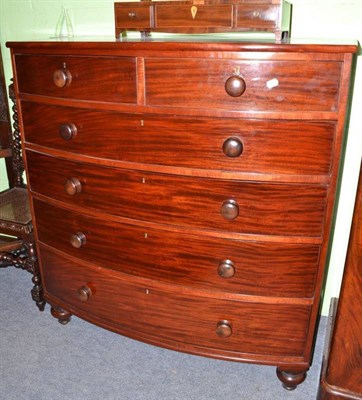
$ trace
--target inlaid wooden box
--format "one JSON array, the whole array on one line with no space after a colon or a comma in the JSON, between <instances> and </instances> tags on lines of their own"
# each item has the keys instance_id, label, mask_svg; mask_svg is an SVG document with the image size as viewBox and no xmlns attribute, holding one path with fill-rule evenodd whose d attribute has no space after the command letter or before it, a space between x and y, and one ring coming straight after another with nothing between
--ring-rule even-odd
<instances>
[{"instance_id":1,"label":"inlaid wooden box","mask_svg":"<svg viewBox=\"0 0 362 400\"><path fill-rule=\"evenodd\" d=\"M144 36L152 32L189 33L249 32L262 31L275 33L276 40L289 36L291 11L291 4L283 0L193 0L191 1L152 1L130 2L118 2L114 3L115 15L115 29L116 37L126 31L140 31Z\"/></svg>"}]
</instances>

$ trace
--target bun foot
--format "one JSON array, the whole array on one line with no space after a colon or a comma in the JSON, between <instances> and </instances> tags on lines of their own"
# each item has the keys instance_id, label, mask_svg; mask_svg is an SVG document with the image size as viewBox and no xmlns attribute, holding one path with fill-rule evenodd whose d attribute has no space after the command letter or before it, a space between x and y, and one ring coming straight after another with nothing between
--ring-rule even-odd
<instances>
[{"instance_id":1,"label":"bun foot","mask_svg":"<svg viewBox=\"0 0 362 400\"><path fill-rule=\"evenodd\" d=\"M57 318L60 324L65 325L69 322L71 318L71 314L65 310L60 307L53 307L52 305L51 310L51 315L55 318Z\"/></svg>"},{"instance_id":2,"label":"bun foot","mask_svg":"<svg viewBox=\"0 0 362 400\"><path fill-rule=\"evenodd\" d=\"M277 376L282 383L282 384L285 389L290 391L296 389L297 386L305 380L307 374L307 370L299 371L284 371L282 370L278 367L276 371L277 375Z\"/></svg>"}]
</instances>

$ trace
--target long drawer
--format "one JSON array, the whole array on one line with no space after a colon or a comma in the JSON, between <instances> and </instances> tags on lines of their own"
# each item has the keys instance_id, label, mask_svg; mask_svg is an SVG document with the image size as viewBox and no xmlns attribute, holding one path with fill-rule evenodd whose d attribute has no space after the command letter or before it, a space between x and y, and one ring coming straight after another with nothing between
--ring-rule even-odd
<instances>
[{"instance_id":1,"label":"long drawer","mask_svg":"<svg viewBox=\"0 0 362 400\"><path fill-rule=\"evenodd\" d=\"M321 237L326 203L327 187L321 185L299 184L280 184L259 182L234 181L189 177L119 169L68 161L29 151L27 157L31 191L81 207L93 208L97 210L133 219L192 227L243 233L277 235L299 235L315 237ZM42 171L52 171L51 179Z\"/></svg>"},{"instance_id":2,"label":"long drawer","mask_svg":"<svg viewBox=\"0 0 362 400\"><path fill-rule=\"evenodd\" d=\"M330 170L335 131L335 124L331 122L252 120L194 118L123 114L118 112L100 111L67 107L44 105L23 100L22 107L25 141L46 147L99 158L105 158L132 162L206 169L215 169L261 173L306 174L328 174Z\"/></svg>"},{"instance_id":3,"label":"long drawer","mask_svg":"<svg viewBox=\"0 0 362 400\"><path fill-rule=\"evenodd\" d=\"M24 93L75 99L127 103L137 103L136 78L136 61L134 57L98 57L76 56L54 56L16 55L15 59L18 79L19 93Z\"/></svg>"},{"instance_id":4,"label":"long drawer","mask_svg":"<svg viewBox=\"0 0 362 400\"><path fill-rule=\"evenodd\" d=\"M338 107L339 82L341 74L342 63L330 61L273 61L255 60L251 61L200 59L151 59L145 59L146 87L146 103L150 105L170 107L195 107L201 109L224 109L238 111L246 110L261 111L337 111Z\"/></svg>"},{"instance_id":5,"label":"long drawer","mask_svg":"<svg viewBox=\"0 0 362 400\"><path fill-rule=\"evenodd\" d=\"M142 281L132 279L128 276L97 267L83 266L40 246L42 260L47 266L44 271L44 282L46 292L66 303L79 316L87 317L95 322L111 323L114 329L131 336L153 338L154 343L173 342L176 348L179 342L184 350L191 345L205 348L205 354L208 349L218 349L219 356L223 352L233 352L266 355L277 355L302 357L304 352L305 336L309 324L310 307L301 305L265 304L222 299L181 291L177 287L169 286L161 288Z\"/></svg>"},{"instance_id":6,"label":"long drawer","mask_svg":"<svg viewBox=\"0 0 362 400\"><path fill-rule=\"evenodd\" d=\"M128 274L170 283L203 289L253 295L284 297L313 297L314 287L319 256L319 246L315 245L283 243L259 243L192 235L179 232L145 228L103 220L50 205L34 199L34 207L38 237L41 242L80 259Z\"/></svg>"},{"instance_id":7,"label":"long drawer","mask_svg":"<svg viewBox=\"0 0 362 400\"><path fill-rule=\"evenodd\" d=\"M192 12L189 4L175 6L171 4L162 5L160 3L154 6L155 12L155 28L175 28L184 29L205 27L203 28L213 27L218 28L222 27L231 29L233 22L233 4L225 4L207 5L201 4L193 7Z\"/></svg>"}]
</instances>

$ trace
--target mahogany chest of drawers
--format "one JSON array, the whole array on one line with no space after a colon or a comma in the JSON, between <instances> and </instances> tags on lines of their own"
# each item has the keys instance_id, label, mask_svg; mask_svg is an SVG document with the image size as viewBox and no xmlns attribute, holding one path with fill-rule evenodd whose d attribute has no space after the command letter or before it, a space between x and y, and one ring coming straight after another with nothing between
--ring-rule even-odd
<instances>
[{"instance_id":1,"label":"mahogany chest of drawers","mask_svg":"<svg viewBox=\"0 0 362 400\"><path fill-rule=\"evenodd\" d=\"M222 359L276 365L278 376L286 388L292 389L304 379L310 364L336 190L354 46L243 43L222 41L116 41L110 42L34 42L10 43L29 188L45 299L52 307L52 314L64 323L74 314L95 324L133 338L172 349Z\"/></svg>"}]
</instances>

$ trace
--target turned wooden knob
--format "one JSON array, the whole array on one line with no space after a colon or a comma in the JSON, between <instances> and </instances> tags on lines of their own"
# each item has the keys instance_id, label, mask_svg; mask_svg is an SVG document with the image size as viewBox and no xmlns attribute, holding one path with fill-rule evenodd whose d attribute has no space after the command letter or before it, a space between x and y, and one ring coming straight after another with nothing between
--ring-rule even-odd
<instances>
[{"instance_id":1,"label":"turned wooden knob","mask_svg":"<svg viewBox=\"0 0 362 400\"><path fill-rule=\"evenodd\" d=\"M232 334L232 328L230 322L226 320L222 320L224 321L219 321L217 324L216 333L219 337L226 338L231 336Z\"/></svg>"},{"instance_id":2,"label":"turned wooden knob","mask_svg":"<svg viewBox=\"0 0 362 400\"><path fill-rule=\"evenodd\" d=\"M81 193L82 189L82 185L80 181L76 178L71 178L67 180L64 186L64 188L65 192L69 195L75 195Z\"/></svg>"},{"instance_id":3,"label":"turned wooden knob","mask_svg":"<svg viewBox=\"0 0 362 400\"><path fill-rule=\"evenodd\" d=\"M238 204L235 200L231 199L227 199L229 200L224 201L222 205L220 210L221 214L224 218L229 220L233 220L237 218L239 214L239 208Z\"/></svg>"},{"instance_id":4,"label":"turned wooden knob","mask_svg":"<svg viewBox=\"0 0 362 400\"><path fill-rule=\"evenodd\" d=\"M59 69L55 71L53 75L53 81L56 86L60 88L70 85L70 84L72 80L72 76L69 70L65 69Z\"/></svg>"},{"instance_id":5,"label":"turned wooden knob","mask_svg":"<svg viewBox=\"0 0 362 400\"><path fill-rule=\"evenodd\" d=\"M68 141L75 137L77 133L77 127L72 123L64 123L66 124L62 124L59 128L59 133L62 138L66 141Z\"/></svg>"},{"instance_id":6,"label":"turned wooden knob","mask_svg":"<svg viewBox=\"0 0 362 400\"><path fill-rule=\"evenodd\" d=\"M79 300L84 302L88 300L92 294L92 292L90 288L86 286L83 286L77 290L77 297Z\"/></svg>"},{"instance_id":7,"label":"turned wooden knob","mask_svg":"<svg viewBox=\"0 0 362 400\"><path fill-rule=\"evenodd\" d=\"M243 144L241 140L239 138L235 137L229 137L223 144L223 151L226 156L232 158L237 157L241 155L243 151Z\"/></svg>"},{"instance_id":8,"label":"turned wooden knob","mask_svg":"<svg viewBox=\"0 0 362 400\"><path fill-rule=\"evenodd\" d=\"M72 234L70 238L70 242L73 247L76 248L80 248L85 245L86 241L86 236L81 232L77 232L76 234Z\"/></svg>"},{"instance_id":9,"label":"turned wooden knob","mask_svg":"<svg viewBox=\"0 0 362 400\"><path fill-rule=\"evenodd\" d=\"M219 276L225 279L227 279L233 277L235 274L235 267L234 263L230 260L225 260L221 261L218 267L218 272Z\"/></svg>"},{"instance_id":10,"label":"turned wooden knob","mask_svg":"<svg viewBox=\"0 0 362 400\"><path fill-rule=\"evenodd\" d=\"M246 88L246 84L243 78L237 75L235 75L228 78L225 83L225 89L228 95L232 97L238 97L242 95L245 92Z\"/></svg>"}]
</instances>

